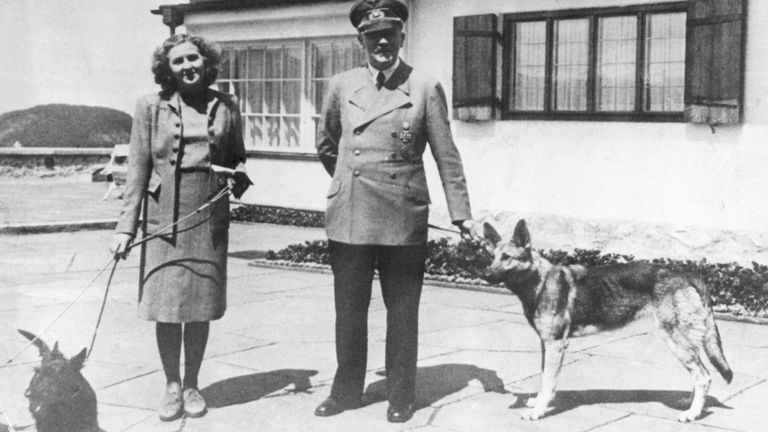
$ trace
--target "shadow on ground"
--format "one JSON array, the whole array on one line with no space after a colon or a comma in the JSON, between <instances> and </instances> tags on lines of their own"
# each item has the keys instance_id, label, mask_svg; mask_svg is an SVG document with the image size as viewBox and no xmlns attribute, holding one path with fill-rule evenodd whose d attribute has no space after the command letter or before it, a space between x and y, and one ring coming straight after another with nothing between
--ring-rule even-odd
<instances>
[{"instance_id":1,"label":"shadow on ground","mask_svg":"<svg viewBox=\"0 0 768 432\"><path fill-rule=\"evenodd\" d=\"M593 389L595 390L571 391L558 391L552 404L554 409L546 414L549 416L559 414L584 405L634 403L658 402L672 409L681 411L689 409L691 392L664 390L627 390ZM524 408L529 399L535 397L536 393L514 393L518 400L509 408ZM706 417L710 413L706 411L706 407L713 407L731 409L731 407L724 404L714 397L708 394L705 403L705 410L701 418Z\"/></svg>"},{"instance_id":2,"label":"shadow on ground","mask_svg":"<svg viewBox=\"0 0 768 432\"><path fill-rule=\"evenodd\" d=\"M470 381L479 380L485 392L507 393L503 382L494 371L467 364L442 364L433 366L418 368L416 380L416 409L420 409L431 405L436 402L469 386ZM386 378L372 383L365 390L366 397L370 403L386 400L387 391ZM377 374L383 376L384 371Z\"/></svg>"},{"instance_id":3,"label":"shadow on ground","mask_svg":"<svg viewBox=\"0 0 768 432\"><path fill-rule=\"evenodd\" d=\"M27 425L25 426L16 426L14 430L14 432L23 432L21 431L38 432L37 428L33 425ZM0 432L10 432L8 425L4 424L5 423L0 422ZM101 428L100 428L98 432L108 432Z\"/></svg>"},{"instance_id":4,"label":"shadow on ground","mask_svg":"<svg viewBox=\"0 0 768 432\"><path fill-rule=\"evenodd\" d=\"M282 369L263 373L257 373L229 378L212 384L202 389L201 392L208 406L212 408L218 408L246 403L257 400L293 384L292 393L307 392L312 386L309 378L317 374L316 370Z\"/></svg>"}]
</instances>

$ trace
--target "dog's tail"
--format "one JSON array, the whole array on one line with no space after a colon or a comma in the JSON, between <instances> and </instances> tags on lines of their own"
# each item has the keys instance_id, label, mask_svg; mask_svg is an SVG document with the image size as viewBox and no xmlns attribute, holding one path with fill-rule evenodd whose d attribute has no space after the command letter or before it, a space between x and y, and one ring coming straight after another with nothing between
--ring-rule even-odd
<instances>
[{"instance_id":1,"label":"dog's tail","mask_svg":"<svg viewBox=\"0 0 768 432\"><path fill-rule=\"evenodd\" d=\"M710 310L707 320L708 320L707 333L705 337L705 341L704 348L707 355L712 364L718 371L727 383L731 383L733 377L733 373L724 355L722 347L720 335L713 315Z\"/></svg>"},{"instance_id":2,"label":"dog's tail","mask_svg":"<svg viewBox=\"0 0 768 432\"><path fill-rule=\"evenodd\" d=\"M716 324L711 304L708 286L698 277L690 280L701 296L706 313L706 333L704 337L704 350L713 366L715 367L727 383L731 383L733 377L733 373L724 355L719 330Z\"/></svg>"}]
</instances>

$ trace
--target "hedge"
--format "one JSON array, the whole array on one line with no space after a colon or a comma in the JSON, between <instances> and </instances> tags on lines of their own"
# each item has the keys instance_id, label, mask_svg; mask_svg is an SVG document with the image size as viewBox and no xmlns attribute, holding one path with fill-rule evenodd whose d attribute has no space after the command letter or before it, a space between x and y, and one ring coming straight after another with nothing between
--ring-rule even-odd
<instances>
[{"instance_id":1,"label":"hedge","mask_svg":"<svg viewBox=\"0 0 768 432\"><path fill-rule=\"evenodd\" d=\"M234 209L230 213L230 219L234 221L288 225L304 227L324 227L324 212L307 210L300 210L287 208L253 205L245 205Z\"/></svg>"},{"instance_id":2,"label":"hedge","mask_svg":"<svg viewBox=\"0 0 768 432\"><path fill-rule=\"evenodd\" d=\"M715 310L732 314L763 318L768 317L768 266L753 262L751 267L744 267L736 263L710 263L705 259L697 261L688 260L654 259L653 263L672 269L685 271L700 275L708 285ZM481 274L493 259L480 242L464 240L454 243L445 238L428 241L427 274L435 276L451 276L455 279L468 280L483 284ZM539 250L540 254L554 264L570 265L577 264L588 266L634 261L634 257L630 255L612 254L605 254L598 250L576 249L572 252L557 250ZM280 260L298 263L311 263L329 265L329 260L326 241L322 240L292 245L279 251L269 251L265 258L269 260Z\"/></svg>"}]
</instances>

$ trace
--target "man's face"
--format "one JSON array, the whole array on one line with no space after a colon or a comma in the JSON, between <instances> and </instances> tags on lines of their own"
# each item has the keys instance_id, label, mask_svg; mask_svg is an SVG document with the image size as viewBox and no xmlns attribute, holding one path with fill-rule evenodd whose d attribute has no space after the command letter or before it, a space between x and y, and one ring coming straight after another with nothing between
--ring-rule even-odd
<instances>
[{"instance_id":1,"label":"man's face","mask_svg":"<svg viewBox=\"0 0 768 432\"><path fill-rule=\"evenodd\" d=\"M358 39L368 54L369 63L375 68L379 70L384 70L390 67L396 62L400 48L405 38L404 32L399 28L394 28L359 34Z\"/></svg>"}]
</instances>

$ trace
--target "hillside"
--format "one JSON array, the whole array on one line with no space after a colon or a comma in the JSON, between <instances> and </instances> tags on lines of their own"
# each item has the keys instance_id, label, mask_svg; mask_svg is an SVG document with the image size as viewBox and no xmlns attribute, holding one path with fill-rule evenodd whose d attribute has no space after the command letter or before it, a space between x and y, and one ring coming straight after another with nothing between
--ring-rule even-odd
<instances>
[{"instance_id":1,"label":"hillside","mask_svg":"<svg viewBox=\"0 0 768 432\"><path fill-rule=\"evenodd\" d=\"M128 142L132 120L129 114L110 108L60 104L38 105L28 109L8 112L0 115L0 147L12 147L16 141L24 147L111 147L116 144Z\"/></svg>"}]
</instances>

